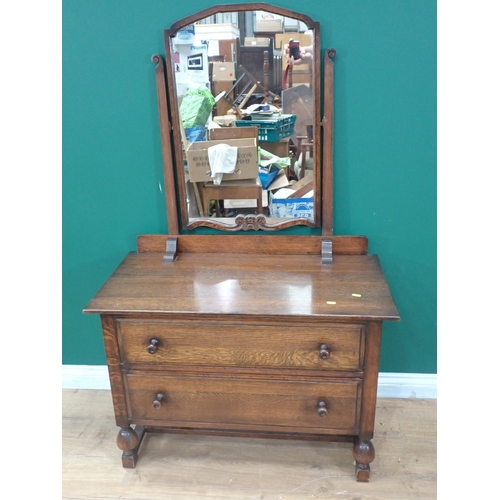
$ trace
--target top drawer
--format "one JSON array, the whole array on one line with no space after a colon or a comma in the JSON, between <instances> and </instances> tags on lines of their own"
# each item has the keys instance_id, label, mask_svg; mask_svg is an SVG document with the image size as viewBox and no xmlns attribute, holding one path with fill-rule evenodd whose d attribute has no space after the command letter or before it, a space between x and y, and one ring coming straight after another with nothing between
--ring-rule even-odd
<instances>
[{"instance_id":1,"label":"top drawer","mask_svg":"<svg viewBox=\"0 0 500 500\"><path fill-rule=\"evenodd\" d=\"M245 325L221 323L147 321L122 319L118 321L118 337L122 362L132 364L160 364L164 367L173 366L220 366L235 367L322 370L357 371L363 368L364 327L357 325L341 325L329 327L308 327L257 325Z\"/></svg>"}]
</instances>

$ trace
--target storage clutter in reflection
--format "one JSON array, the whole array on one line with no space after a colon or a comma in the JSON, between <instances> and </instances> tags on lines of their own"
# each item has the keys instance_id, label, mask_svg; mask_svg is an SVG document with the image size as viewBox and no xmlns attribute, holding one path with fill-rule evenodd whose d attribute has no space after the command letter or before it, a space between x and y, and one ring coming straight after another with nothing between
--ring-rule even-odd
<instances>
[{"instance_id":1,"label":"storage clutter in reflection","mask_svg":"<svg viewBox=\"0 0 500 500\"><path fill-rule=\"evenodd\" d=\"M272 218L299 218L314 219L314 186L313 123L314 111L313 34L303 22L262 11L244 12L244 25L237 13L216 15L180 29L171 40L172 59L179 110L186 186L188 193L190 218L205 217L234 217L239 214L261 213Z\"/></svg>"}]
</instances>

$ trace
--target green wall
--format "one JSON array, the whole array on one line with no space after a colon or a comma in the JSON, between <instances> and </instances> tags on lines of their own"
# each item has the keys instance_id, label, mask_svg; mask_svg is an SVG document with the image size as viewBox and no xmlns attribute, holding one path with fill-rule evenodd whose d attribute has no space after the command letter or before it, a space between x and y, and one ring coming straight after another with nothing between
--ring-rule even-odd
<instances>
[{"instance_id":1,"label":"green wall","mask_svg":"<svg viewBox=\"0 0 500 500\"><path fill-rule=\"evenodd\" d=\"M436 0L336 0L325 2L277 1L273 4L304 12L321 23L321 49L335 47L335 192L334 214L336 234L361 234L369 237L369 251L379 256L402 319L399 323L385 323L381 364L382 372L436 373ZM153 53L163 53L163 30L176 20L213 4L208 0L193 0L179 3L166 0L64 0L63 9L63 364L105 365L105 357L98 316L83 316L81 311L128 251L134 251L137 234L167 232L154 66L150 59Z\"/></svg>"}]
</instances>

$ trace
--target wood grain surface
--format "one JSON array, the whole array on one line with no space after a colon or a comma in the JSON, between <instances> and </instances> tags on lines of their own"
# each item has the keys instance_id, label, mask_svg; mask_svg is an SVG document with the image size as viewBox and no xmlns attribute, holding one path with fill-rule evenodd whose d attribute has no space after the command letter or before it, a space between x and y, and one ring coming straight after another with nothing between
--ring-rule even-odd
<instances>
[{"instance_id":1,"label":"wood grain surface","mask_svg":"<svg viewBox=\"0 0 500 500\"><path fill-rule=\"evenodd\" d=\"M364 343L364 327L357 325L334 326L329 328L323 327L285 326L279 325L257 326L234 323L187 321L170 322L166 321L139 321L130 319L119 319L118 324L118 338L123 362L129 364L150 364L168 368L172 366L214 366L259 367L275 368L279 370L290 368L310 370L362 370L362 347ZM147 349L153 338L158 342L153 354ZM325 345L328 357L324 359L320 357L320 345Z\"/></svg>"},{"instance_id":2,"label":"wood grain surface","mask_svg":"<svg viewBox=\"0 0 500 500\"><path fill-rule=\"evenodd\" d=\"M161 253L139 253L131 252L123 261L86 307L84 313L114 314L125 313L144 313L153 314L172 313L215 314L269 317L320 317L351 320L400 320L378 259L377 255L343 255L335 256L333 265L322 265L318 256L302 255L290 255L285 258L279 255L197 254L181 254L174 263L165 263Z\"/></svg>"},{"instance_id":3,"label":"wood grain surface","mask_svg":"<svg viewBox=\"0 0 500 500\"><path fill-rule=\"evenodd\" d=\"M322 236L282 235L275 233L264 235L245 235L228 233L227 235L176 235L179 253L217 253L283 255L321 255L321 241L327 240L332 242L332 247L334 255L365 255L368 251L368 239L364 236ZM146 234L137 236L137 246L139 252L165 252L166 242L170 235Z\"/></svg>"},{"instance_id":4,"label":"wood grain surface","mask_svg":"<svg viewBox=\"0 0 500 500\"><path fill-rule=\"evenodd\" d=\"M251 431L300 432L331 434L352 434L357 431L357 397L360 390L360 380L328 382L280 381L207 377L190 377L159 375L136 375L130 374L126 376L127 393L131 422L147 425L159 423L163 426L226 429ZM327 415L321 418L318 413L318 404L322 400L327 405ZM158 408L152 406L159 393L163 397Z\"/></svg>"}]
</instances>

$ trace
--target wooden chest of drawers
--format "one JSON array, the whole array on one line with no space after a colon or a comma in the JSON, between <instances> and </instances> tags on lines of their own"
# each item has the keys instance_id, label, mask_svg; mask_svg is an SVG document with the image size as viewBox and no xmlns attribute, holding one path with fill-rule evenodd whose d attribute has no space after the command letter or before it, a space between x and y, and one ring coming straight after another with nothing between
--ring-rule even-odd
<instances>
[{"instance_id":1,"label":"wooden chest of drawers","mask_svg":"<svg viewBox=\"0 0 500 500\"><path fill-rule=\"evenodd\" d=\"M333 266L322 266L317 256L229 255L182 254L176 262L164 263L161 253L130 253L83 312L101 314L102 325L117 425L121 428L117 440L125 467L135 467L143 432L159 430L173 432L213 433L227 435L336 440L352 440L358 480L367 481L374 450L372 444L382 321L399 319L376 256L337 256Z\"/></svg>"}]
</instances>

